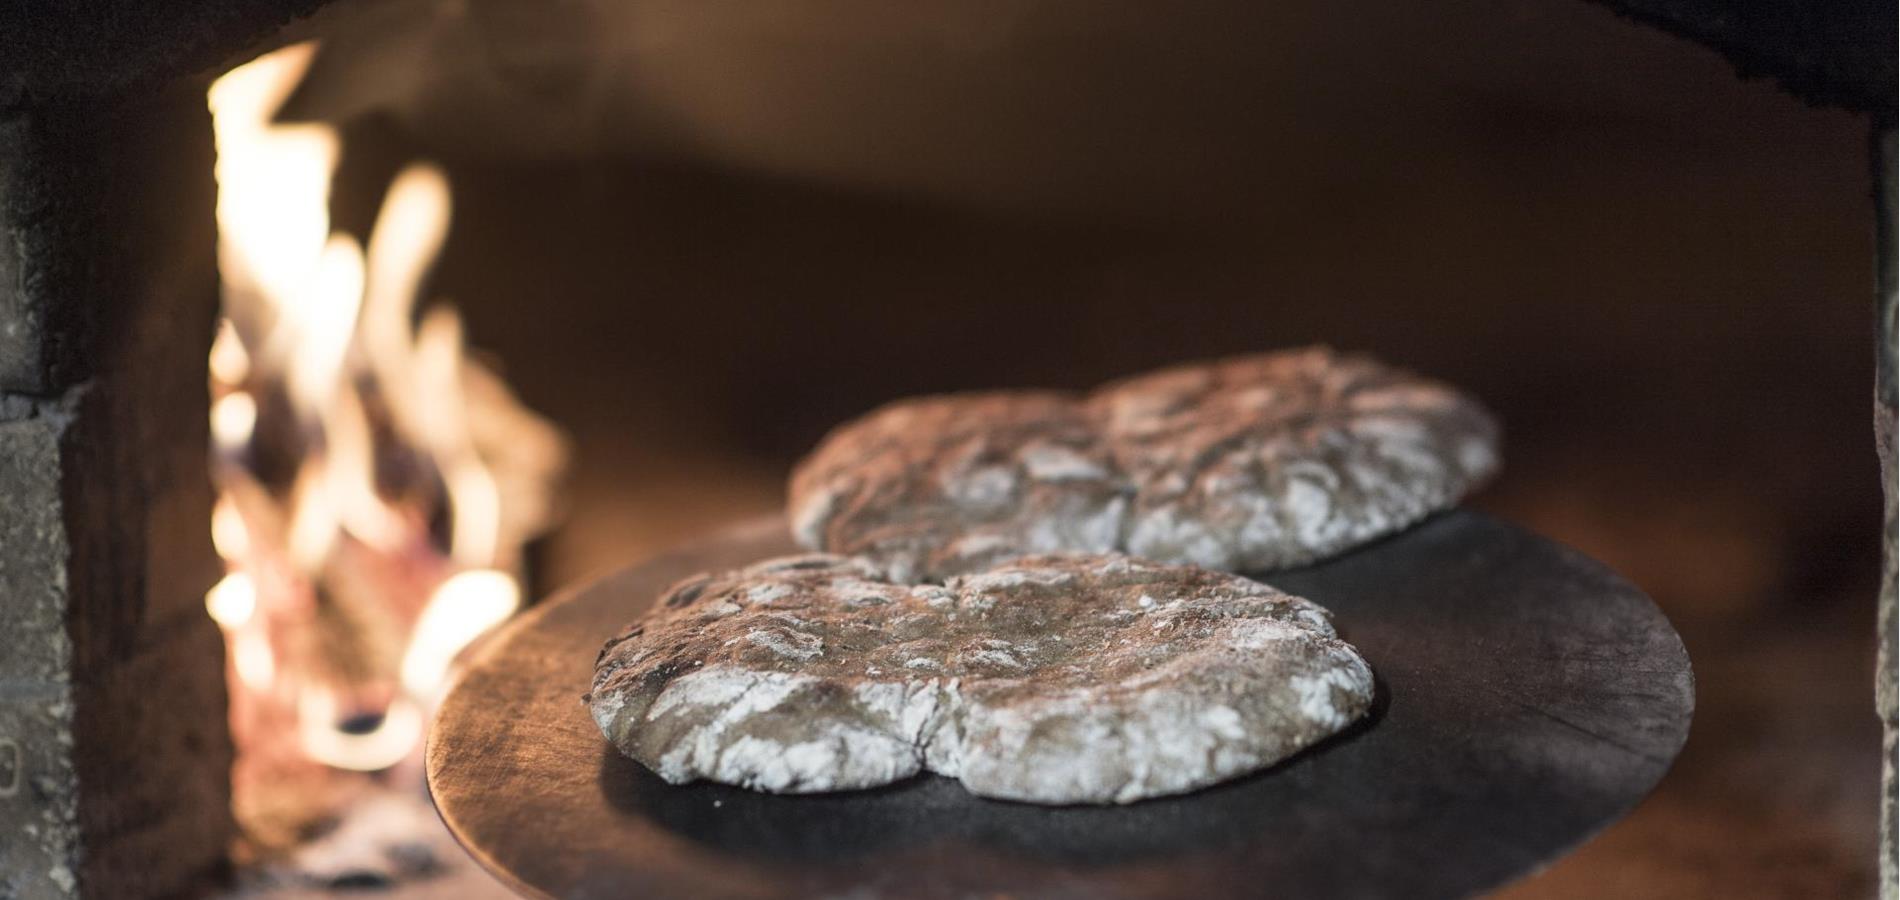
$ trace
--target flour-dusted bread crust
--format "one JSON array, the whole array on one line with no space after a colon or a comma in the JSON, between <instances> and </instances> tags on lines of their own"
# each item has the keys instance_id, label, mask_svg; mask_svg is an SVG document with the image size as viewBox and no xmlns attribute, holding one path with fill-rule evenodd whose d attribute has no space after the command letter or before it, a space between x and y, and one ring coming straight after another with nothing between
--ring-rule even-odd
<instances>
[{"instance_id":1,"label":"flour-dusted bread crust","mask_svg":"<svg viewBox=\"0 0 1900 900\"><path fill-rule=\"evenodd\" d=\"M1498 427L1482 407L1456 390L1365 358L1314 348L1172 368L1105 386L1089 399L1118 469L1132 484L1133 501L1118 548L1146 557L1238 571L1267 571L1320 560L1402 529L1454 504L1498 468Z\"/></svg>"},{"instance_id":2,"label":"flour-dusted bread crust","mask_svg":"<svg viewBox=\"0 0 1900 900\"><path fill-rule=\"evenodd\" d=\"M1316 561L1396 531L1455 503L1497 470L1498 428L1479 404L1452 388L1362 357L1309 348L1172 368L1108 385L1085 397L1044 391L955 395L897 402L833 431L794 473L788 505L796 538L810 549L872 557L900 580L936 580L1030 553L1123 551L1168 562L1190 563L1232 571L1263 571Z\"/></svg>"},{"instance_id":3,"label":"flour-dusted bread crust","mask_svg":"<svg viewBox=\"0 0 1900 900\"><path fill-rule=\"evenodd\" d=\"M1337 638L1324 608L1243 577L1110 555L1030 557L937 585L898 585L862 560L823 555L775 559L733 572L695 576L669 589L652 612L606 643L586 702L612 744L674 784L703 779L774 792L802 793L874 787L927 770L955 778L978 795L1044 803L1122 803L1192 790L1261 769L1341 730L1366 712L1373 695L1372 671L1352 647Z\"/></svg>"},{"instance_id":4,"label":"flour-dusted bread crust","mask_svg":"<svg viewBox=\"0 0 1900 900\"><path fill-rule=\"evenodd\" d=\"M1109 455L1086 411L1065 393L1024 391L953 395L908 400L882 408L835 432L793 475L790 509L793 531L802 545L839 554L871 556L899 582L981 569L1001 559L1046 552L1108 552L1118 547L1130 498L1125 479L1113 471Z\"/></svg>"}]
</instances>

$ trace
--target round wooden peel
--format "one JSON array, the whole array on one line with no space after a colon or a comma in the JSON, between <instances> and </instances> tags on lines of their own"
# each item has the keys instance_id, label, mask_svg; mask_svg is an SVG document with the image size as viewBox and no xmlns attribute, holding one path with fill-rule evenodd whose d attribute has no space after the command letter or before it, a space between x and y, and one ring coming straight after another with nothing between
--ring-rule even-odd
<instances>
[{"instance_id":1,"label":"round wooden peel","mask_svg":"<svg viewBox=\"0 0 1900 900\"><path fill-rule=\"evenodd\" d=\"M427 747L428 781L443 820L476 859L525 895L558 897L945 897L1466 896L1540 869L1629 810L1663 775L1688 734L1694 685L1682 643L1659 610L1639 591L1580 554L1482 514L1455 512L1329 563L1262 579L1332 608L1338 629L1370 659L1380 679L1373 714L1348 732L1255 776L1186 796L1104 808L1052 808L978 799L950 780L930 775L872 792L776 797L715 785L670 786L613 750L599 734L581 702L599 645L675 580L698 571L731 567L794 549L777 518L753 522L568 593L514 621L474 659L441 708Z\"/></svg>"}]
</instances>

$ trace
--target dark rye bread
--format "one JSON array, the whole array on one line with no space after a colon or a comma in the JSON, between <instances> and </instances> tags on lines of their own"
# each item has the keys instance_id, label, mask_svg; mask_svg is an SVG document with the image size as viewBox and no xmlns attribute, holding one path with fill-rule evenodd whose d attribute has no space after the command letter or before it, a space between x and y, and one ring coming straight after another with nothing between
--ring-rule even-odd
<instances>
[{"instance_id":1,"label":"dark rye bread","mask_svg":"<svg viewBox=\"0 0 1900 900\"><path fill-rule=\"evenodd\" d=\"M1242 577L1114 555L1031 557L935 585L897 585L864 560L817 555L769 560L738 571L696 576L671 587L652 612L606 643L586 702L612 744L672 783L704 779L775 792L800 793L874 787L927 770L955 778L979 795L1043 803L1121 803L1191 790L1263 768L1345 727L1364 713L1373 697L1372 672L1352 647L1337 638L1324 608Z\"/></svg>"},{"instance_id":2,"label":"dark rye bread","mask_svg":"<svg viewBox=\"0 0 1900 900\"><path fill-rule=\"evenodd\" d=\"M922 398L895 404L837 430L794 474L791 503L794 535L807 548L870 555L899 582L977 570L994 561L1039 552L1109 552L1118 547L1129 501L1126 479L1117 472L1091 415L1067 394L1023 391Z\"/></svg>"},{"instance_id":3,"label":"dark rye bread","mask_svg":"<svg viewBox=\"0 0 1900 900\"><path fill-rule=\"evenodd\" d=\"M900 580L934 580L1031 553L1124 551L1166 562L1189 563L1229 571L1265 571L1317 561L1397 531L1456 503L1498 468L1498 427L1479 403L1449 387L1366 358L1309 348L1175 367L1107 385L1085 396L1051 392L1008 392L941 396L899 401L835 429L793 473L788 506L795 537L808 549L873 558Z\"/></svg>"}]
</instances>

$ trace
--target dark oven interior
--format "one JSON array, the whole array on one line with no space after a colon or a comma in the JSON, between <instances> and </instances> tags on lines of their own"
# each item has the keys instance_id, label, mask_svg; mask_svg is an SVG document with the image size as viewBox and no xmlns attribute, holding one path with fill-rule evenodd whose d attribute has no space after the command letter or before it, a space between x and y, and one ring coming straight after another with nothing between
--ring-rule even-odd
<instances>
[{"instance_id":1,"label":"dark oven interior","mask_svg":"<svg viewBox=\"0 0 1900 900\"><path fill-rule=\"evenodd\" d=\"M1081 387L1169 362L1313 343L1366 351L1462 385L1491 405L1507 428L1506 472L1475 505L1590 553L1651 593L1681 631L1699 675L1699 716L1686 751L1658 792L1630 817L1513 896L1859 895L1875 884L1880 728L1869 699L1882 511L1867 418L1875 243L1868 158L1891 171L1891 112L1864 92L1847 42L1820 70L1776 53L1805 34L1796 26L1711 40L1729 59L1653 28L1656 10L1579 3L1333 4L822 3L753 7L653 2L468 2L331 3L103 16L23 10L17 68L0 63L0 198L12 237L0 254L0 766L0 851L0 896L164 894L214 883L258 892L347 888L498 890L445 846L432 818L372 805L395 784L413 788L414 760L391 761L371 791L271 769L233 827L222 652L245 664L204 616L204 594L226 574L211 543L216 476L235 466L280 495L291 491L313 440L294 408L292 362L251 412L259 435L236 463L214 438L218 278L211 81L262 53L317 42L294 89L263 125L326 128L337 140L329 227L369 240L393 178L424 159L445 177L454 212L417 299L457 309L468 352L564 437L523 479L563 474L511 548L472 564L455 554L453 448L376 445L371 477L424 495L407 524L427 560L366 563L306 591L409 591L409 621L452 571L503 571L528 602L736 519L778 511L789 466L834 423L904 394L1021 386ZM267 884L251 878L341 820L358 821L377 866L309 864ZM338 733L377 731L389 702L356 697L367 722L331 710ZM552 433L505 417L488 440L519 449ZM323 823L295 811L298 790L331 791ZM311 654L391 640L342 636ZM1669 29L1709 37L1661 3ZM372 390L364 422L392 422ZM384 852L416 843L420 864Z\"/></svg>"}]
</instances>

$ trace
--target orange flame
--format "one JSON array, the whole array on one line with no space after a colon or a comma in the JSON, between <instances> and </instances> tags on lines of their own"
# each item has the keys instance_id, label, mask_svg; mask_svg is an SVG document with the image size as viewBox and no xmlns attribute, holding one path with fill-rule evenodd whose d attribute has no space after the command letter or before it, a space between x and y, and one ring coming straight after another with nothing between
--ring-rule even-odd
<instances>
[{"instance_id":1,"label":"orange flame","mask_svg":"<svg viewBox=\"0 0 1900 900\"><path fill-rule=\"evenodd\" d=\"M302 44L268 54L221 77L208 93L217 144L219 255L226 307L209 361L214 399L210 421L220 495L210 526L228 575L206 595L207 610L225 632L232 662L233 728L240 745L288 734L304 758L339 768L377 771L413 753L425 718L459 651L519 608L519 545L548 524L551 487L566 454L562 438L465 353L462 320L447 306L425 310L415 325L418 294L448 231L451 205L448 178L434 165L410 165L391 183L365 251L353 238L331 232L327 204L341 139L328 124L278 124L271 119L311 63L314 45ZM402 459L400 484L386 484L384 461ZM352 633L340 653L332 637L339 631ZM445 519L446 535L433 535L431 523ZM503 432L476 426L504 421Z\"/></svg>"}]
</instances>

